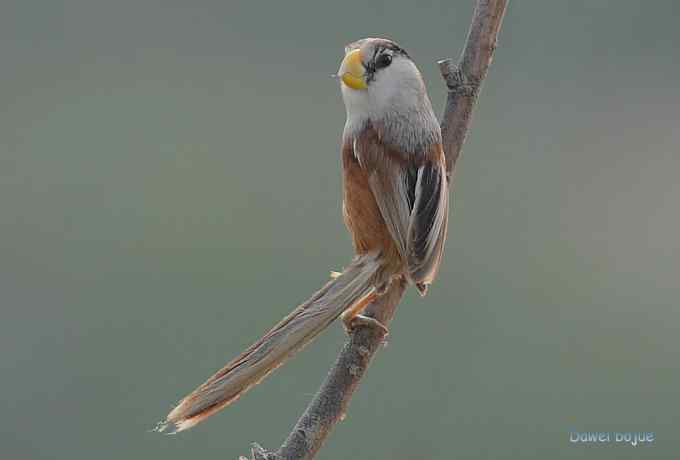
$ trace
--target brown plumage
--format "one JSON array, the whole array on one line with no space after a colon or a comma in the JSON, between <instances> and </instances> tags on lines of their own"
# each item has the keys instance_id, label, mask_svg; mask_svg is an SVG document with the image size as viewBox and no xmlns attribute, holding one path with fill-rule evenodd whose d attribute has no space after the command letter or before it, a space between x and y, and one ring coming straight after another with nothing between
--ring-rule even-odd
<instances>
[{"instance_id":1,"label":"brown plumage","mask_svg":"<svg viewBox=\"0 0 680 460\"><path fill-rule=\"evenodd\" d=\"M344 194L343 209L345 221L353 239L355 253L360 254L372 251L382 254L385 268L399 275L404 269L423 295L436 274L443 252L448 216L448 205L444 154L440 143L433 143L427 150L408 156L383 142L379 124L368 123L357 135L345 138L342 147L343 181Z\"/></svg>"},{"instance_id":2,"label":"brown plumage","mask_svg":"<svg viewBox=\"0 0 680 460\"><path fill-rule=\"evenodd\" d=\"M364 39L349 45L338 75L348 116L341 149L343 172L343 215L353 242L355 256L349 265L309 299L295 309L261 338L182 400L159 425L158 430L182 431L194 425L235 400L309 342L341 314L347 329L361 325L385 326L360 315L363 308L381 294L395 278L403 278L413 283L423 296L435 278L442 256L447 227L448 205L446 178L440 131L419 72L406 52L393 42L383 39Z\"/></svg>"}]
</instances>

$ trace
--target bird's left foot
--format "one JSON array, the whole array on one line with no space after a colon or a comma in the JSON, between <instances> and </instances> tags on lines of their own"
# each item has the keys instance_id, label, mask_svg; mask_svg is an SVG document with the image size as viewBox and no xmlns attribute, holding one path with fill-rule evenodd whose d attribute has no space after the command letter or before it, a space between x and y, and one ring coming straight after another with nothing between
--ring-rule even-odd
<instances>
[{"instance_id":1,"label":"bird's left foot","mask_svg":"<svg viewBox=\"0 0 680 460\"><path fill-rule=\"evenodd\" d=\"M361 314L366 307L377 298L376 290L374 289L356 302L349 308L342 313L341 317L345 331L349 334L357 327L365 326L380 329L386 336L389 332L386 326L374 318Z\"/></svg>"},{"instance_id":2,"label":"bird's left foot","mask_svg":"<svg viewBox=\"0 0 680 460\"><path fill-rule=\"evenodd\" d=\"M389 334L389 329L377 319L360 314L358 314L350 318L345 318L344 315L342 319L343 323L343 326L347 334L350 335L353 331L355 329L359 327L368 327L380 330L385 337Z\"/></svg>"}]
</instances>

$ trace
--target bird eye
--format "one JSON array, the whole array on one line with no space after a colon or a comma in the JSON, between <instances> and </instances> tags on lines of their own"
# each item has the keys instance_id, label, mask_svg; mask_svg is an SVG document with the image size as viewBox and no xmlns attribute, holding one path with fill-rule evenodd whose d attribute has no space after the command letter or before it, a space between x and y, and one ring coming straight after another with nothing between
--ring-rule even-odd
<instances>
[{"instance_id":1,"label":"bird eye","mask_svg":"<svg viewBox=\"0 0 680 460\"><path fill-rule=\"evenodd\" d=\"M376 69L384 68L390 65L392 61L392 56L389 54L381 54L376 60L375 65Z\"/></svg>"}]
</instances>

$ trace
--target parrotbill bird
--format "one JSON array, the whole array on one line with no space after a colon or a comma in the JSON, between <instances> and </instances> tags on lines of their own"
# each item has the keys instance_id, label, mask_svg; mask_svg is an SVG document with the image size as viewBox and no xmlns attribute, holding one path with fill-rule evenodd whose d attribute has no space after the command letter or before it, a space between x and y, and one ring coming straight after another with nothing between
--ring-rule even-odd
<instances>
[{"instance_id":1,"label":"parrotbill bird","mask_svg":"<svg viewBox=\"0 0 680 460\"><path fill-rule=\"evenodd\" d=\"M440 126L434 113L420 72L407 52L390 39L368 38L348 44L337 75L347 115L342 137L343 210L344 220L352 238L355 256L342 272L334 274L331 280L307 301L296 308L261 338L183 399L168 415L160 427L182 432L234 401L341 316L347 330L362 326L385 328L375 320L362 314L362 310L385 291L397 278L409 281L423 296L435 278L441 261L446 237L448 216L448 188Z\"/></svg>"}]
</instances>

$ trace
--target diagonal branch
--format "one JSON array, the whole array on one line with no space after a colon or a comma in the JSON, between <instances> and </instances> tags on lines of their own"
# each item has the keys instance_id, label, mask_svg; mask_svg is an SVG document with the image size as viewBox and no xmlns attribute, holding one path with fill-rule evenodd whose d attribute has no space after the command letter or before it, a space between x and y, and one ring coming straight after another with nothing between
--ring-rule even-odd
<instances>
[{"instance_id":1,"label":"diagonal branch","mask_svg":"<svg viewBox=\"0 0 680 460\"><path fill-rule=\"evenodd\" d=\"M255 443L252 449L252 460L289 460L312 459L322 446L336 423L342 419L353 393L358 386L372 358L383 342L384 334L378 328L358 327L352 333L321 387L308 406L281 447L275 452L269 452ZM466 137L471 120L471 115L494 52L498 33L507 4L507 0L477 0L466 43L458 64L454 65L451 59L439 61L440 71L447 85L448 93L445 109L441 122L443 143L447 164L447 174L451 177ZM389 324L406 287L405 282L392 282L387 292L367 308L365 314L375 318L385 325Z\"/></svg>"},{"instance_id":2,"label":"diagonal branch","mask_svg":"<svg viewBox=\"0 0 680 460\"><path fill-rule=\"evenodd\" d=\"M503 17L507 6L507 0L477 0L472 22L468 34L465 46L457 65L453 64L451 59L442 60L438 62L440 70L449 91L444 112L441 123L443 143L447 161L447 169L450 176L455 168L455 163L461 152L471 120L471 115L483 82L487 74L488 68L491 63Z\"/></svg>"}]
</instances>

